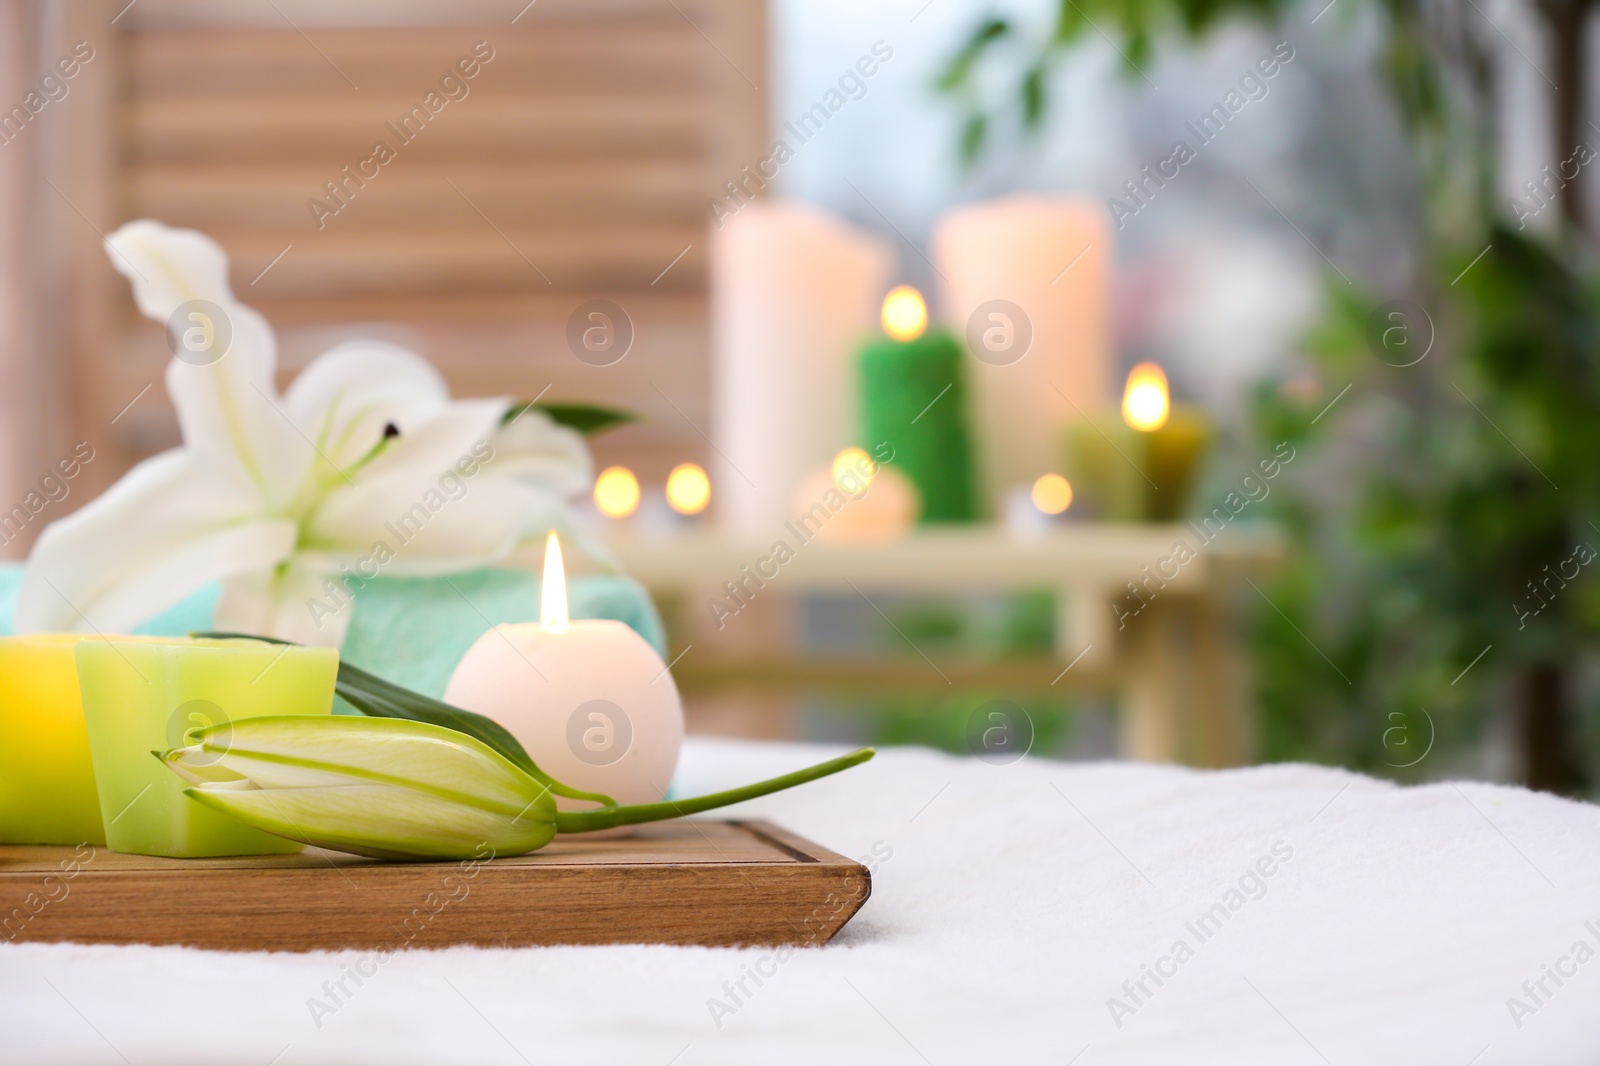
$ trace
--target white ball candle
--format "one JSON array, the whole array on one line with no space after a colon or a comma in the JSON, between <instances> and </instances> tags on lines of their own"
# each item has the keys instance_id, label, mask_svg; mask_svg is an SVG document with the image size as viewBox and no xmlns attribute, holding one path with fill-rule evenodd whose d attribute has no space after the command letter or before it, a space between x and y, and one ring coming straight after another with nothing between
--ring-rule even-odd
<instances>
[{"instance_id":1,"label":"white ball candle","mask_svg":"<svg viewBox=\"0 0 1600 1066\"><path fill-rule=\"evenodd\" d=\"M817 470L803 482L796 497L795 512L803 517L814 514L818 503L833 513L818 529L814 538L827 542L884 542L903 538L914 527L920 512L920 499L915 485L903 474L892 467L874 462L863 449L852 447L840 452L830 468Z\"/></svg>"},{"instance_id":2,"label":"white ball candle","mask_svg":"<svg viewBox=\"0 0 1600 1066\"><path fill-rule=\"evenodd\" d=\"M445 702L492 718L511 732L546 773L575 789L609 794L622 804L652 803L664 798L676 766L685 732L682 705L674 680L659 654L630 627L616 620L570 620L559 544L553 532L547 543L539 623L499 624L480 638L456 667L445 692ZM564 810L593 807L584 801L557 800Z\"/></svg>"}]
</instances>

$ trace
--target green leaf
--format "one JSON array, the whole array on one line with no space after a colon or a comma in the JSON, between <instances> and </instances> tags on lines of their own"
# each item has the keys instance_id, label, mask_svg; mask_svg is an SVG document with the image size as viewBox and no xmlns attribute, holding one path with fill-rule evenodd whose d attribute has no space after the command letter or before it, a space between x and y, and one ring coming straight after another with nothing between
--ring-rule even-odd
<instances>
[{"instance_id":1,"label":"green leaf","mask_svg":"<svg viewBox=\"0 0 1600 1066\"><path fill-rule=\"evenodd\" d=\"M991 44L1010 32L1009 22L996 18L989 18L979 25L968 40L952 58L936 81L936 88L943 92L951 92L967 84L975 65Z\"/></svg>"},{"instance_id":2,"label":"green leaf","mask_svg":"<svg viewBox=\"0 0 1600 1066\"><path fill-rule=\"evenodd\" d=\"M573 429L587 436L593 436L612 428L638 420L638 416L633 412L590 404L551 402L515 403L502 417L502 425L508 425L530 409L541 411L557 424Z\"/></svg>"},{"instance_id":3,"label":"green leaf","mask_svg":"<svg viewBox=\"0 0 1600 1066\"><path fill-rule=\"evenodd\" d=\"M1021 89L1024 127L1030 130L1036 129L1040 124L1044 116L1046 108L1044 82L1045 70L1042 62L1028 70L1022 82Z\"/></svg>"},{"instance_id":4,"label":"green leaf","mask_svg":"<svg viewBox=\"0 0 1600 1066\"><path fill-rule=\"evenodd\" d=\"M976 161L986 141L988 120L986 114L974 113L968 117L962 130L959 147L961 162L969 167Z\"/></svg>"},{"instance_id":5,"label":"green leaf","mask_svg":"<svg viewBox=\"0 0 1600 1066\"><path fill-rule=\"evenodd\" d=\"M1143 69L1151 64L1153 57L1153 43L1151 35L1145 28L1138 28L1129 34L1126 43L1126 65L1130 74L1143 74Z\"/></svg>"}]
</instances>

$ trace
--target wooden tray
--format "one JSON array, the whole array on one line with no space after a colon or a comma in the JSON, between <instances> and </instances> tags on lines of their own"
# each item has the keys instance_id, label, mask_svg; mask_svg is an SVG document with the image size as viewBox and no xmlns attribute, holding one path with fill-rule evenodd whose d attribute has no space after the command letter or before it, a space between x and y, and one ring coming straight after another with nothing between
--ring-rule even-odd
<instances>
[{"instance_id":1,"label":"wooden tray","mask_svg":"<svg viewBox=\"0 0 1600 1066\"><path fill-rule=\"evenodd\" d=\"M295 855L204 859L166 859L113 853L101 847L0 846L0 941L178 944L225 950L282 950L435 948L461 944L508 947L567 944L656 943L718 946L826 943L870 896L870 872L862 865L765 822L689 820L639 826L625 839L562 838L528 856L459 863L387 863L313 849Z\"/></svg>"}]
</instances>

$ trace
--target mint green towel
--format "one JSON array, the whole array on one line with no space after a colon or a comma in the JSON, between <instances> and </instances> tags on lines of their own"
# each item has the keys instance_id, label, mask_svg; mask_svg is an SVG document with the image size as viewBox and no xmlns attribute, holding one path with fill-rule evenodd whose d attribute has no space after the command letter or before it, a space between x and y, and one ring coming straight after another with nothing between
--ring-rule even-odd
<instances>
[{"instance_id":1,"label":"mint green towel","mask_svg":"<svg viewBox=\"0 0 1600 1066\"><path fill-rule=\"evenodd\" d=\"M359 590L351 623L340 653L346 660L392 682L440 698L456 665L479 636L498 624L538 620L540 579L528 570L481 569L444 578L376 578ZM627 623L664 655L666 645L661 621L646 591L630 578L605 575L573 575L568 580L572 618L609 618ZM210 628L218 590L213 584L138 627L135 633L173 636ZM22 565L0 565L0 636L11 633L14 608L23 573Z\"/></svg>"}]
</instances>

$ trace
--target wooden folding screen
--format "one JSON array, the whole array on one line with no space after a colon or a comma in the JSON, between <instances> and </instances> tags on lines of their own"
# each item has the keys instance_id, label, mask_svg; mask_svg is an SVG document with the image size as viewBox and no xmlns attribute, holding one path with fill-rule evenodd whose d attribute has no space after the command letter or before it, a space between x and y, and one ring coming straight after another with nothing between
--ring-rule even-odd
<instances>
[{"instance_id":1,"label":"wooden folding screen","mask_svg":"<svg viewBox=\"0 0 1600 1066\"><path fill-rule=\"evenodd\" d=\"M353 336L382 336L414 347L436 362L458 394L594 400L638 409L647 421L599 445L602 460L625 461L658 480L676 461L705 458L707 417L707 200L765 150L765 16L761 0L550 0L511 3L323 1L66 0L55 5L59 46L87 39L96 51L62 104L40 204L58 237L60 402L77 438L97 442L91 484L104 484L137 459L176 442L175 426L159 377L168 352L162 328L136 316L126 283L113 273L100 246L102 236L126 220L147 216L209 232L231 252L234 289L278 327L283 382L324 347ZM609 298L628 312L636 337L627 358L604 368L580 361L567 347L567 320L580 303Z\"/></svg>"}]
</instances>

